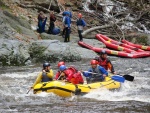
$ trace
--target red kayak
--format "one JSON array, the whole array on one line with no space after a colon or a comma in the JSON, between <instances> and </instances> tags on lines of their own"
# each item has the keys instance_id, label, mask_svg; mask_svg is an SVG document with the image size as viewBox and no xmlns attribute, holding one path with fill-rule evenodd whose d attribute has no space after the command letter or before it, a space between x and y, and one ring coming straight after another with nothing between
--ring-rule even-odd
<instances>
[{"instance_id":1,"label":"red kayak","mask_svg":"<svg viewBox=\"0 0 150 113\"><path fill-rule=\"evenodd\" d=\"M137 48L127 44L119 42L109 38L106 36L101 34L97 34L96 37L96 38L102 42L106 45L106 47L121 51L125 51L129 53L134 52L144 52L144 50L140 49Z\"/></svg>"},{"instance_id":2,"label":"red kayak","mask_svg":"<svg viewBox=\"0 0 150 113\"><path fill-rule=\"evenodd\" d=\"M94 51L98 53L102 51L103 50L105 50L107 54L118 56L122 57L133 58L139 58L146 57L150 56L150 52L149 54L146 54L142 52L135 52L131 53L124 51L118 51L107 49L102 48L94 47L90 45L85 43L85 42L80 41L77 43L81 46Z\"/></svg>"},{"instance_id":3,"label":"red kayak","mask_svg":"<svg viewBox=\"0 0 150 113\"><path fill-rule=\"evenodd\" d=\"M122 42L131 46L144 50L150 51L150 46L145 46L137 44L132 43L126 40L122 40Z\"/></svg>"},{"instance_id":4,"label":"red kayak","mask_svg":"<svg viewBox=\"0 0 150 113\"><path fill-rule=\"evenodd\" d=\"M150 52L149 51L145 51L139 48L137 48L133 46L129 45L125 43L121 43L109 38L106 36L101 34L97 34L96 37L96 38L102 42L106 45L106 47L116 50L125 52L137 55L141 57L145 57L150 56Z\"/></svg>"}]
</instances>

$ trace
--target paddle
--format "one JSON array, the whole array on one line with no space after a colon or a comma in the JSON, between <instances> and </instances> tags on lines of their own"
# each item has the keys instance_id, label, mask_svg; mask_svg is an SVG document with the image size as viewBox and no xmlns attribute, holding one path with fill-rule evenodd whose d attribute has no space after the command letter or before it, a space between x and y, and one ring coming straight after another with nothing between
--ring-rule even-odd
<instances>
[{"instance_id":1,"label":"paddle","mask_svg":"<svg viewBox=\"0 0 150 113\"><path fill-rule=\"evenodd\" d=\"M128 75L120 75L122 76L126 79L124 80L133 81L134 80L134 76Z\"/></svg>"},{"instance_id":2,"label":"paddle","mask_svg":"<svg viewBox=\"0 0 150 113\"><path fill-rule=\"evenodd\" d=\"M134 77L130 75L114 75L110 77L111 79L116 81L121 82L123 83L125 80L132 81L134 80ZM98 74L96 73L86 71L83 72L85 72L93 74Z\"/></svg>"},{"instance_id":3,"label":"paddle","mask_svg":"<svg viewBox=\"0 0 150 113\"><path fill-rule=\"evenodd\" d=\"M28 94L31 90L33 88L30 88L27 92L26 94Z\"/></svg>"}]
</instances>

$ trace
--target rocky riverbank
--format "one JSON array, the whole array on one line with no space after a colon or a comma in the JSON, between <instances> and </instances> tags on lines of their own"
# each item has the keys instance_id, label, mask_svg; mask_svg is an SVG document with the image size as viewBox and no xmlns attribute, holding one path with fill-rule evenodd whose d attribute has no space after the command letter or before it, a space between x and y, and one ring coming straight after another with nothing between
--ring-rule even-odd
<instances>
[{"instance_id":1,"label":"rocky riverbank","mask_svg":"<svg viewBox=\"0 0 150 113\"><path fill-rule=\"evenodd\" d=\"M40 35L42 39L39 40L37 34L31 28L29 22L24 19L17 17L11 13L10 12L1 10L0 13L0 19L1 17L0 24L0 33L1 31L0 38L0 64L1 66L10 65L28 65L31 63L36 63L40 62L47 61L53 62L61 60L70 61L78 61L84 59L95 57L97 55L94 52L80 47L77 43L79 39L79 38L73 35L71 35L71 42L67 43L62 42L64 39L60 36L52 35L46 34L48 33L43 33ZM101 43L94 39L90 40L91 39L85 39L87 42L95 45L99 47L104 45Z\"/></svg>"},{"instance_id":2,"label":"rocky riverbank","mask_svg":"<svg viewBox=\"0 0 150 113\"><path fill-rule=\"evenodd\" d=\"M20 0L14 1L5 0L5 3L0 0L0 31L0 66L14 66L25 65L29 65L32 63L40 63L44 61L55 62L60 60L64 60L69 62L73 62L78 61L85 59L90 59L98 55L94 52L90 50L80 47L77 43L79 39L76 31L71 34L71 42L67 43L64 43L63 40L62 36L54 35L50 35L46 33L39 34L35 31L34 27L35 28L37 24L37 18L38 10L33 8L31 9L22 8L17 5L17 2L21 3ZM84 41L96 47L105 47L102 43L98 41L93 37L96 34L92 35L91 39L84 39ZM60 27L62 27L61 20L57 19L56 25L60 25ZM45 4L40 3L40 5L44 5L50 3L48 2L44 2ZM40 1L36 1L36 5L37 3L39 5ZM54 7L56 3L53 3ZM58 8L58 6L55 7Z\"/></svg>"}]
</instances>

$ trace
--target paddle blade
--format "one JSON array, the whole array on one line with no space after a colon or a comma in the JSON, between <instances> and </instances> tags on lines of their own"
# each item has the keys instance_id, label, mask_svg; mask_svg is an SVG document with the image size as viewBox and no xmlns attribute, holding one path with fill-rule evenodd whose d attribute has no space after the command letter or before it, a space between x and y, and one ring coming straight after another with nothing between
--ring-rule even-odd
<instances>
[{"instance_id":1,"label":"paddle blade","mask_svg":"<svg viewBox=\"0 0 150 113\"><path fill-rule=\"evenodd\" d=\"M124 80L133 81L134 80L134 76L128 75L124 75L122 76L126 79Z\"/></svg>"},{"instance_id":2,"label":"paddle blade","mask_svg":"<svg viewBox=\"0 0 150 113\"><path fill-rule=\"evenodd\" d=\"M116 80L115 81L124 83L125 79L124 77L117 75L115 75L111 77L112 80Z\"/></svg>"}]
</instances>

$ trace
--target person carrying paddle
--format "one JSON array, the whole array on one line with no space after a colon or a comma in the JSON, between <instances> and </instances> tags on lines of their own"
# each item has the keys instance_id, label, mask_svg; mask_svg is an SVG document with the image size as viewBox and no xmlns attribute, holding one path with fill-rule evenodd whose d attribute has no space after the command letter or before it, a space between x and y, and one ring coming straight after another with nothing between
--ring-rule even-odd
<instances>
[{"instance_id":1,"label":"person carrying paddle","mask_svg":"<svg viewBox=\"0 0 150 113\"><path fill-rule=\"evenodd\" d=\"M111 62L107 57L107 55L106 51L102 51L99 53L99 57L96 57L95 60L97 60L99 65L103 67L108 71L109 71L114 74L116 73L113 66Z\"/></svg>"},{"instance_id":2,"label":"person carrying paddle","mask_svg":"<svg viewBox=\"0 0 150 113\"><path fill-rule=\"evenodd\" d=\"M73 67L71 65L68 69L65 65L61 65L59 68L60 72L57 73L55 77L56 80L62 80L70 82L74 84L83 84L83 79L80 72Z\"/></svg>"},{"instance_id":3,"label":"person carrying paddle","mask_svg":"<svg viewBox=\"0 0 150 113\"><path fill-rule=\"evenodd\" d=\"M83 74L87 79L87 83L98 82L99 81L103 81L104 80L107 75L108 77L108 72L105 70L106 69L101 66L99 66L97 61L95 60L91 60L90 65L91 63L91 66L88 71L84 71Z\"/></svg>"},{"instance_id":4,"label":"person carrying paddle","mask_svg":"<svg viewBox=\"0 0 150 113\"><path fill-rule=\"evenodd\" d=\"M35 82L34 83L31 88L32 88L37 84L41 82L48 82L53 80L53 75L54 77L53 71L50 67L50 63L47 62L43 64L43 67L42 72L39 73L37 78Z\"/></svg>"}]
</instances>

